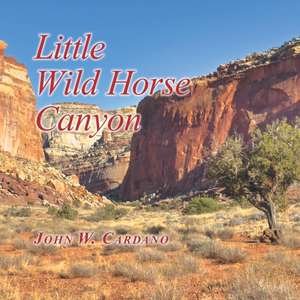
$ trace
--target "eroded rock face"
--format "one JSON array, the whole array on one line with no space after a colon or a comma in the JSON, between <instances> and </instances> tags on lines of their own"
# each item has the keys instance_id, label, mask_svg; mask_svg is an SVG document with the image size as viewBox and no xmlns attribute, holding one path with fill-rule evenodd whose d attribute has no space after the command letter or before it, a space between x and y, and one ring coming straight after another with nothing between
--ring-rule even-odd
<instances>
[{"instance_id":1,"label":"eroded rock face","mask_svg":"<svg viewBox=\"0 0 300 300\"><path fill-rule=\"evenodd\" d=\"M4 49L6 48L6 44L2 41L0 41L0 149L8 152L13 155L37 161L42 161L44 157L40 133L36 128L34 119L36 111L35 104L35 98L27 71L24 65L18 63L12 58L4 56Z\"/></svg>"},{"instance_id":2,"label":"eroded rock face","mask_svg":"<svg viewBox=\"0 0 300 300\"><path fill-rule=\"evenodd\" d=\"M59 169L66 175L77 175L79 179L80 184L85 186L90 192L107 192L116 188L121 184L129 166L130 144L132 132L119 131L117 132L100 131L96 136L92 138L85 132L61 132L55 131L43 135L46 158L51 165ZM95 105L90 105L78 103L59 103L61 113L86 113L103 115L103 111ZM136 110L135 106L105 113L112 114L120 113L123 114L134 114ZM47 126L51 124L51 116L47 114L42 122ZM92 127L91 131L95 131Z\"/></svg>"},{"instance_id":3,"label":"eroded rock face","mask_svg":"<svg viewBox=\"0 0 300 300\"><path fill-rule=\"evenodd\" d=\"M51 162L59 161L67 157L70 157L76 155L80 155L88 150L102 135L102 130L94 137L90 138L88 133L81 131L75 132L59 131L55 130L48 133L43 134L44 148L46 159ZM102 111L96 105L92 105L79 103L59 103L54 106L59 106L60 110L59 114L53 114L53 111L47 111L43 116L42 122L45 127L49 128L56 124L57 119L62 115L74 113L75 114L86 114L86 113L102 115ZM91 130L92 132L96 131L96 124L91 122Z\"/></svg>"},{"instance_id":4,"label":"eroded rock face","mask_svg":"<svg viewBox=\"0 0 300 300\"><path fill-rule=\"evenodd\" d=\"M137 112L142 114L142 130L134 135L132 139L130 165L128 171L121 188L121 199L134 200L146 193L159 192L170 194L187 191L201 184L201 167L204 159L209 155L216 152L230 134L240 133L247 139L255 127L262 126L279 118L285 117L292 119L300 114L300 42L297 38L277 49L272 49L267 52L251 55L245 59L220 66L216 72L206 77L201 77L193 80L192 95L182 98L174 97L146 97L138 106Z\"/></svg>"},{"instance_id":5,"label":"eroded rock face","mask_svg":"<svg viewBox=\"0 0 300 300\"><path fill-rule=\"evenodd\" d=\"M0 197L1 203L5 202L10 204L21 203L19 204L29 203L47 205L60 205L64 203L69 203L71 204L76 201L82 204L86 204L97 207L109 203L102 197L91 193L86 190L85 187L79 185L78 182L74 176L67 176L60 171L50 166L46 163L33 161L22 158L18 158L14 157L8 153L0 151Z\"/></svg>"}]
</instances>

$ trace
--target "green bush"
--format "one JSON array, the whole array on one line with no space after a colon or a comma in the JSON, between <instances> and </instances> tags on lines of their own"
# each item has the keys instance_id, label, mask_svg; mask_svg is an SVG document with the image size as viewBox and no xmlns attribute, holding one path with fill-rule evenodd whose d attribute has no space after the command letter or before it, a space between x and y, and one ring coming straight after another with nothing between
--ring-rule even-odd
<instances>
[{"instance_id":1,"label":"green bush","mask_svg":"<svg viewBox=\"0 0 300 300\"><path fill-rule=\"evenodd\" d=\"M198 214L214 212L220 209L220 205L214 198L206 197L195 197L190 201L184 211L185 214Z\"/></svg>"},{"instance_id":2,"label":"green bush","mask_svg":"<svg viewBox=\"0 0 300 300\"><path fill-rule=\"evenodd\" d=\"M165 228L164 226L158 225L153 225L155 226L148 227L145 231L146 233L156 235L160 234Z\"/></svg>"},{"instance_id":3,"label":"green bush","mask_svg":"<svg viewBox=\"0 0 300 300\"><path fill-rule=\"evenodd\" d=\"M56 213L56 216L62 218L70 220L74 220L77 217L78 213L78 212L69 205L64 203L61 208L58 209Z\"/></svg>"},{"instance_id":4,"label":"green bush","mask_svg":"<svg viewBox=\"0 0 300 300\"><path fill-rule=\"evenodd\" d=\"M19 209L15 206L13 206L9 208L4 212L4 216L24 217L30 217L31 215L31 211L30 207L24 207Z\"/></svg>"},{"instance_id":5,"label":"green bush","mask_svg":"<svg viewBox=\"0 0 300 300\"><path fill-rule=\"evenodd\" d=\"M105 206L97 209L94 214L93 214L86 218L89 221L93 222L97 222L103 220L111 220L118 219L126 215L128 211L128 210L124 208L120 208L116 207L113 205L107 205Z\"/></svg>"},{"instance_id":6,"label":"green bush","mask_svg":"<svg viewBox=\"0 0 300 300\"><path fill-rule=\"evenodd\" d=\"M58 209L52 206L49 206L47 213L47 214L52 215L56 215L58 210Z\"/></svg>"}]
</instances>

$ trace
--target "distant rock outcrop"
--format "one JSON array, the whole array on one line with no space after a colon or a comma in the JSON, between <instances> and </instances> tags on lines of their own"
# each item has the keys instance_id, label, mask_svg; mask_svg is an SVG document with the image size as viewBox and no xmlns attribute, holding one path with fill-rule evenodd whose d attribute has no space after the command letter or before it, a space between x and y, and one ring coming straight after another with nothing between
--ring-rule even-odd
<instances>
[{"instance_id":1,"label":"distant rock outcrop","mask_svg":"<svg viewBox=\"0 0 300 300\"><path fill-rule=\"evenodd\" d=\"M18 62L13 58L4 56L4 51L7 46L5 42L0 41L0 149L8 152L13 155L37 161L42 161L44 157L40 133L36 128L34 120L36 111L35 102L35 98L26 67Z\"/></svg>"},{"instance_id":2,"label":"distant rock outcrop","mask_svg":"<svg viewBox=\"0 0 300 300\"><path fill-rule=\"evenodd\" d=\"M69 175L74 174L78 176L80 184L84 185L90 192L107 192L116 188L121 184L126 173L129 164L130 148L130 143L132 135L132 131L120 131L116 132L100 131L96 136L92 138L85 132L67 132L51 131L53 132L43 134L44 148L47 161L56 168L60 169L64 174ZM61 103L59 104L61 114L72 113L80 113L101 114L104 112L95 105L91 105L79 103ZM121 113L122 114L130 114L135 113L136 107L129 107L118 110L105 112L111 114ZM43 123L48 125L56 121L49 114L44 117Z\"/></svg>"},{"instance_id":3,"label":"distant rock outcrop","mask_svg":"<svg viewBox=\"0 0 300 300\"><path fill-rule=\"evenodd\" d=\"M181 98L175 96L167 97L161 97L157 94L153 97L147 97L138 104L137 112L142 115L142 130L133 136L131 150L130 166L121 188L121 199L134 200L145 194L156 192L170 194L187 191L201 185L201 174L203 162L207 156L217 151L229 135L236 133L242 134L246 139L255 127L261 126L283 117L290 119L300 115L300 39L295 39L279 48L274 48L266 52L251 55L242 60L235 61L225 65L221 65L216 72L209 75L193 79L192 95Z\"/></svg>"}]
</instances>

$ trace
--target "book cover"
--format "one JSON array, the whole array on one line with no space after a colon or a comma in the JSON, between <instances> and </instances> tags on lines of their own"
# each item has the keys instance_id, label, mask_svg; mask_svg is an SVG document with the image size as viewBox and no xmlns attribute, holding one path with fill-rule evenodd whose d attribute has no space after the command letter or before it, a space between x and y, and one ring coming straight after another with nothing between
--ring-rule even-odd
<instances>
[{"instance_id":1,"label":"book cover","mask_svg":"<svg viewBox=\"0 0 300 300\"><path fill-rule=\"evenodd\" d=\"M110 300L295 300L300 298L300 72L299 5L298 1L207 2L190 0L186 1L51 1L5 1L1 3L0 38L0 300L48 300L53 299Z\"/></svg>"}]
</instances>

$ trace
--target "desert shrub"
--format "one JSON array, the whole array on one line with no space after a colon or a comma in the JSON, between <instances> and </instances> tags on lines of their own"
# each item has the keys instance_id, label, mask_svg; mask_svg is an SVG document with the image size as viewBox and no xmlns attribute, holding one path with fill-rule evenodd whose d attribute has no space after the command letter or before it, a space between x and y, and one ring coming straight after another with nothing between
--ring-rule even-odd
<instances>
[{"instance_id":1,"label":"desert shrub","mask_svg":"<svg viewBox=\"0 0 300 300\"><path fill-rule=\"evenodd\" d=\"M137 249L137 247L135 246L126 245L122 244L109 244L104 246L102 251L102 255L109 255L118 253L135 252Z\"/></svg>"},{"instance_id":2,"label":"desert shrub","mask_svg":"<svg viewBox=\"0 0 300 300\"><path fill-rule=\"evenodd\" d=\"M153 225L155 226L148 227L145 231L146 233L156 235L162 232L165 228L164 226L160 225Z\"/></svg>"},{"instance_id":3,"label":"desert shrub","mask_svg":"<svg viewBox=\"0 0 300 300\"><path fill-rule=\"evenodd\" d=\"M188 255L178 258L172 261L172 263L163 265L159 269L161 274L165 277L169 279L170 279L174 278L178 276L182 276L191 273L195 273L200 270L199 269L199 264L197 260L197 259L192 256Z\"/></svg>"},{"instance_id":4,"label":"desert shrub","mask_svg":"<svg viewBox=\"0 0 300 300\"><path fill-rule=\"evenodd\" d=\"M111 220L118 219L124 216L128 213L128 210L125 208L116 207L113 205L107 205L105 206L97 209L95 213L86 218L89 221L94 222L98 222L102 220Z\"/></svg>"},{"instance_id":5,"label":"desert shrub","mask_svg":"<svg viewBox=\"0 0 300 300\"><path fill-rule=\"evenodd\" d=\"M177 242L170 242L170 243L162 245L160 245L159 244L158 249L165 252L174 252L179 250L184 247L183 246L181 243Z\"/></svg>"},{"instance_id":6,"label":"desert shrub","mask_svg":"<svg viewBox=\"0 0 300 300\"><path fill-rule=\"evenodd\" d=\"M113 272L112 272L114 276L120 276L128 278L130 282L142 281L151 282L155 280L156 274L153 268L146 268L143 266L137 264L133 264L121 262L117 262L114 266L113 268Z\"/></svg>"},{"instance_id":7,"label":"desert shrub","mask_svg":"<svg viewBox=\"0 0 300 300\"><path fill-rule=\"evenodd\" d=\"M165 254L155 249L148 248L144 248L139 250L136 256L138 261L141 262L158 262L162 261L167 258L166 257Z\"/></svg>"},{"instance_id":8,"label":"desert shrub","mask_svg":"<svg viewBox=\"0 0 300 300\"><path fill-rule=\"evenodd\" d=\"M187 235L197 233L199 232L199 230L196 226L192 226L186 225L186 226L178 228L177 230L178 232L179 233L183 235Z\"/></svg>"},{"instance_id":9,"label":"desert shrub","mask_svg":"<svg viewBox=\"0 0 300 300\"><path fill-rule=\"evenodd\" d=\"M284 233L280 240L280 243L285 246L289 248L295 249L300 248L300 238L299 233L295 232Z\"/></svg>"},{"instance_id":10,"label":"desert shrub","mask_svg":"<svg viewBox=\"0 0 300 300\"><path fill-rule=\"evenodd\" d=\"M57 208L53 206L49 206L47 212L47 214L54 216L57 214L58 209Z\"/></svg>"},{"instance_id":11,"label":"desert shrub","mask_svg":"<svg viewBox=\"0 0 300 300\"><path fill-rule=\"evenodd\" d=\"M56 214L57 217L66 219L71 220L77 219L76 218L78 214L77 210L73 209L69 204L64 203L57 211Z\"/></svg>"},{"instance_id":12,"label":"desert shrub","mask_svg":"<svg viewBox=\"0 0 300 300\"><path fill-rule=\"evenodd\" d=\"M235 216L231 218L226 224L226 225L234 227L235 226L237 226L247 223L248 221L247 217Z\"/></svg>"},{"instance_id":13,"label":"desert shrub","mask_svg":"<svg viewBox=\"0 0 300 300\"><path fill-rule=\"evenodd\" d=\"M208 228L210 229L207 229L204 231L204 235L210 238L211 239L216 238L217 236L217 232L215 230Z\"/></svg>"},{"instance_id":14,"label":"desert shrub","mask_svg":"<svg viewBox=\"0 0 300 300\"><path fill-rule=\"evenodd\" d=\"M184 257L179 260L177 265L179 265L181 273L183 274L190 273L194 273L198 271L199 269L199 264L196 258L192 256L188 255L185 255Z\"/></svg>"},{"instance_id":15,"label":"desert shrub","mask_svg":"<svg viewBox=\"0 0 300 300\"><path fill-rule=\"evenodd\" d=\"M224 248L217 249L216 253L216 257L215 257L218 262L224 264L236 263L244 261L246 257L246 253L243 251L239 249L235 248L228 248L222 247Z\"/></svg>"},{"instance_id":16,"label":"desert shrub","mask_svg":"<svg viewBox=\"0 0 300 300\"><path fill-rule=\"evenodd\" d=\"M228 287L229 299L238 300L268 299L277 300L294 300L299 299L299 293L296 286L294 284L286 275L281 274L280 270L267 266L260 264L258 265L251 265L245 270L236 274L236 276L228 282Z\"/></svg>"},{"instance_id":17,"label":"desert shrub","mask_svg":"<svg viewBox=\"0 0 300 300\"><path fill-rule=\"evenodd\" d=\"M252 214L248 216L247 215L247 220L250 221L257 221L265 219L265 217L264 213L258 212L253 214Z\"/></svg>"},{"instance_id":18,"label":"desert shrub","mask_svg":"<svg viewBox=\"0 0 300 300\"><path fill-rule=\"evenodd\" d=\"M36 255L55 255L57 252L58 248L56 246L50 245L43 245L45 244L37 245L32 244L28 246L28 250L31 254Z\"/></svg>"},{"instance_id":19,"label":"desert shrub","mask_svg":"<svg viewBox=\"0 0 300 300\"><path fill-rule=\"evenodd\" d=\"M243 251L239 249L235 248L231 248L223 246L222 244L215 241L190 241L187 245L189 250L193 253L209 259L214 259L221 263L235 263L239 262L244 261L246 257L246 253Z\"/></svg>"},{"instance_id":20,"label":"desert shrub","mask_svg":"<svg viewBox=\"0 0 300 300\"><path fill-rule=\"evenodd\" d=\"M213 258L215 257L216 247L216 242L207 240L200 241L196 240L190 240L192 241L188 241L187 244L188 250L192 253L203 256L203 257L208 258Z\"/></svg>"},{"instance_id":21,"label":"desert shrub","mask_svg":"<svg viewBox=\"0 0 300 300\"><path fill-rule=\"evenodd\" d=\"M123 235L127 234L131 232L131 228L130 228L126 226L119 226L115 228L115 230L116 234Z\"/></svg>"},{"instance_id":22,"label":"desert shrub","mask_svg":"<svg viewBox=\"0 0 300 300\"><path fill-rule=\"evenodd\" d=\"M5 231L1 231L0 234L0 244L4 244L9 240L10 240L14 237L14 233L12 231L8 230L3 230Z\"/></svg>"},{"instance_id":23,"label":"desert shrub","mask_svg":"<svg viewBox=\"0 0 300 300\"><path fill-rule=\"evenodd\" d=\"M90 264L87 264L79 263L71 266L70 267L67 273L62 272L60 275L61 278L89 278L94 276L97 272L97 271L96 267Z\"/></svg>"},{"instance_id":24,"label":"desert shrub","mask_svg":"<svg viewBox=\"0 0 300 300\"><path fill-rule=\"evenodd\" d=\"M216 231L212 229L206 229L204 232L204 234L208 237L212 239L215 238L220 238L222 240L228 240L232 238L234 234L234 231L226 228L227 229L216 230Z\"/></svg>"},{"instance_id":25,"label":"desert shrub","mask_svg":"<svg viewBox=\"0 0 300 300\"><path fill-rule=\"evenodd\" d=\"M154 287L150 295L150 300L180 300L184 299L184 290L178 286L179 285L175 282L163 281L159 281Z\"/></svg>"},{"instance_id":26,"label":"desert shrub","mask_svg":"<svg viewBox=\"0 0 300 300\"><path fill-rule=\"evenodd\" d=\"M31 232L32 230L33 229L31 224L26 224L18 226L18 228L16 228L15 232L18 233L27 232Z\"/></svg>"},{"instance_id":27,"label":"desert shrub","mask_svg":"<svg viewBox=\"0 0 300 300\"><path fill-rule=\"evenodd\" d=\"M18 250L25 249L28 247L27 242L22 239L17 238L17 240L16 238L13 242L13 247Z\"/></svg>"},{"instance_id":28,"label":"desert shrub","mask_svg":"<svg viewBox=\"0 0 300 300\"><path fill-rule=\"evenodd\" d=\"M9 216L18 217L30 217L31 215L31 211L30 207L17 208L16 206L12 206L5 211L3 215L7 217Z\"/></svg>"},{"instance_id":29,"label":"desert shrub","mask_svg":"<svg viewBox=\"0 0 300 300\"><path fill-rule=\"evenodd\" d=\"M169 280L170 280L178 276L180 276L179 270L177 264L176 265L174 261L172 264L167 264L160 266L159 271L163 276Z\"/></svg>"},{"instance_id":30,"label":"desert shrub","mask_svg":"<svg viewBox=\"0 0 300 300\"><path fill-rule=\"evenodd\" d=\"M20 255L22 256L9 256L3 255L1 256L0 257L0 269L3 270L7 271L10 270L23 270L31 261L30 257L28 256Z\"/></svg>"},{"instance_id":31,"label":"desert shrub","mask_svg":"<svg viewBox=\"0 0 300 300\"><path fill-rule=\"evenodd\" d=\"M217 237L218 237L222 240L227 240L232 239L234 235L234 231L230 229L222 229L224 230L219 230L217 233Z\"/></svg>"},{"instance_id":32,"label":"desert shrub","mask_svg":"<svg viewBox=\"0 0 300 300\"><path fill-rule=\"evenodd\" d=\"M271 262L286 269L287 271L294 274L298 276L300 275L300 257L297 256L292 254L288 254L281 252L272 252L274 253L269 253L265 258L266 260Z\"/></svg>"},{"instance_id":33,"label":"desert shrub","mask_svg":"<svg viewBox=\"0 0 300 300\"><path fill-rule=\"evenodd\" d=\"M209 213L214 212L220 209L220 205L214 198L206 197L195 197L190 201L184 211L185 214L198 214Z\"/></svg>"}]
</instances>

